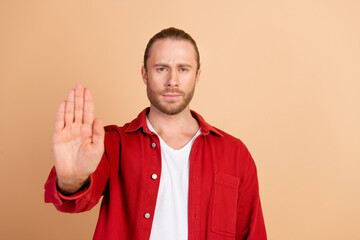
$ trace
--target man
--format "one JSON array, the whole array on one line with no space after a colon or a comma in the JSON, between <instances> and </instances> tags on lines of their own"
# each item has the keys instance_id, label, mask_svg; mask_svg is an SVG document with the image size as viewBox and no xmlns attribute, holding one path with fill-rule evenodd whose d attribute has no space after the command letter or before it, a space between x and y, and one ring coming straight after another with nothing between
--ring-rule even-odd
<instances>
[{"instance_id":1,"label":"man","mask_svg":"<svg viewBox=\"0 0 360 240\"><path fill-rule=\"evenodd\" d=\"M259 195L256 169L255 164L249 152L241 141L210 125L198 114L190 109L189 105L200 77L200 57L195 41L184 31L174 28L168 28L154 35L147 45L144 56L144 64L141 71L143 80L146 85L150 106L141 112L136 119L122 127L112 126L103 127L100 119L94 119L94 106L91 92L80 84L68 93L67 100L61 103L58 109L53 140L54 167L45 185L45 201L53 203L58 210L66 212L79 212L91 209L103 195L100 213L93 239L149 239L153 240L166 239L266 239L266 235Z\"/></svg>"}]
</instances>

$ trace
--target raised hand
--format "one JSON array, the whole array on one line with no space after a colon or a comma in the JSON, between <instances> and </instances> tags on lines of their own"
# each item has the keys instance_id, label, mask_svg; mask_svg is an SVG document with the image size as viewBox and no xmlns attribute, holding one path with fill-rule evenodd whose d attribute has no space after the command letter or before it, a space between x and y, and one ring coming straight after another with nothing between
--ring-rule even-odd
<instances>
[{"instance_id":1,"label":"raised hand","mask_svg":"<svg viewBox=\"0 0 360 240\"><path fill-rule=\"evenodd\" d=\"M73 89L69 91L66 101L61 102L58 108L55 125L55 130L53 136L53 157L58 180L58 186L63 193L70 194L78 191L96 169L101 159L104 149L104 131L101 119L94 119L94 107L92 95L90 89L84 89L83 84L76 84L75 90Z\"/></svg>"}]
</instances>

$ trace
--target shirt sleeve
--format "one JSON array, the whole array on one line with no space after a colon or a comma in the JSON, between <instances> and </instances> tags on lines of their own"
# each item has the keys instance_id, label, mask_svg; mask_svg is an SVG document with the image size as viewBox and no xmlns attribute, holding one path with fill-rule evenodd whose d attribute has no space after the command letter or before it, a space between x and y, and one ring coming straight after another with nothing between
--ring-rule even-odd
<instances>
[{"instance_id":1,"label":"shirt sleeve","mask_svg":"<svg viewBox=\"0 0 360 240\"><path fill-rule=\"evenodd\" d=\"M54 205L59 211L73 213L87 211L93 208L98 202L100 198L105 190L110 174L110 166L108 156L111 152L116 149L113 148L120 145L115 143L120 141L117 134L114 134L114 131L106 131L105 136L105 150L101 160L95 172L90 175L90 184L85 188L69 196L66 196L60 193L57 188L57 180L56 171L55 167L53 167L46 182L44 187L45 191L44 197L46 203L53 203Z\"/></svg>"},{"instance_id":2,"label":"shirt sleeve","mask_svg":"<svg viewBox=\"0 0 360 240\"><path fill-rule=\"evenodd\" d=\"M253 160L250 155L250 159L246 175L240 191L239 202L237 213L237 225L236 240L267 240L266 232L260 199L257 172L256 166Z\"/></svg>"}]
</instances>

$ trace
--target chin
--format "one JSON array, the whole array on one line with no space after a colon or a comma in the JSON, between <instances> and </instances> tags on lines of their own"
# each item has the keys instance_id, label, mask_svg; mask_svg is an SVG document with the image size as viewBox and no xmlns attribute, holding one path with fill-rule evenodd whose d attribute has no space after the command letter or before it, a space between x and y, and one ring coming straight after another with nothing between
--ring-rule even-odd
<instances>
[{"instance_id":1,"label":"chin","mask_svg":"<svg viewBox=\"0 0 360 240\"><path fill-rule=\"evenodd\" d=\"M158 106L160 105L157 106L153 104L156 109L161 112L168 115L175 115L181 113L187 106L180 105L171 107L162 105Z\"/></svg>"}]
</instances>

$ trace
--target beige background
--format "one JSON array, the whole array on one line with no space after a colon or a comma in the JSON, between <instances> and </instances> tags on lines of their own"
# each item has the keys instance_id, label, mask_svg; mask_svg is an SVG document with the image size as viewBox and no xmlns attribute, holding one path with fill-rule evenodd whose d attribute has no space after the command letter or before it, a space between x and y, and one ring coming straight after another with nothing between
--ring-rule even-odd
<instances>
[{"instance_id":1,"label":"beige background","mask_svg":"<svg viewBox=\"0 0 360 240\"><path fill-rule=\"evenodd\" d=\"M202 60L202 77L191 106L210 123L242 139L250 150L257 164L263 208L269 239L279 240L316 239L360 239L359 217L360 213L360 178L359 174L360 162L360 72L360 3L356 0L318 0L196 1L192 0L176 1L94 1L64 1L56 0L10 1L0 0L0 7L0 137L0 239L91 239L97 219L98 206L90 212L79 214L63 214L43 202L43 186L52 165L51 150L51 139L56 108L77 81L93 89L97 116L102 118L105 124L123 124L134 118L148 103L140 72L145 45L152 35L165 27L174 26L185 29L197 40Z\"/></svg>"}]
</instances>

